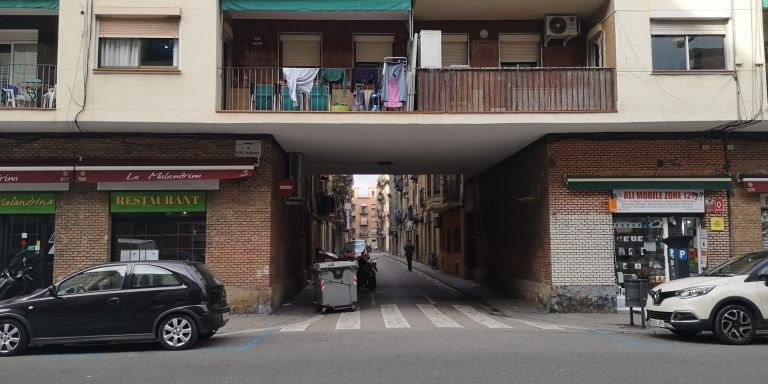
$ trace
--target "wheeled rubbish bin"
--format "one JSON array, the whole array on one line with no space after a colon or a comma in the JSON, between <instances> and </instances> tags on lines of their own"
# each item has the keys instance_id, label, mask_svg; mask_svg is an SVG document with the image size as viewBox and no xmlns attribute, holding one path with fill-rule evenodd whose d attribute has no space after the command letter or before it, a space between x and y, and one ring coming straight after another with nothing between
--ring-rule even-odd
<instances>
[{"instance_id":1,"label":"wheeled rubbish bin","mask_svg":"<svg viewBox=\"0 0 768 384\"><path fill-rule=\"evenodd\" d=\"M313 268L314 286L315 291L314 302L319 308L321 312L330 309L336 310L343 309L355 310L357 303L357 285L356 276L358 267L356 263L344 261L338 262L326 262L314 264Z\"/></svg>"}]
</instances>

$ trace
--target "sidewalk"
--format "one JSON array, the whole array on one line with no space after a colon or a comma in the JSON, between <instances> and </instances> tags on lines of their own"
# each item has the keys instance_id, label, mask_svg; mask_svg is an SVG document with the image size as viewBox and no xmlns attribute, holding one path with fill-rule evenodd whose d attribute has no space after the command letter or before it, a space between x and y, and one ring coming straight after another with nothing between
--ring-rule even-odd
<instances>
[{"instance_id":1,"label":"sidewalk","mask_svg":"<svg viewBox=\"0 0 768 384\"><path fill-rule=\"evenodd\" d=\"M649 328L641 329L641 318L639 314L634 315L635 326L629 326L629 313L604 314L594 313L552 313L519 300L502 294L490 288L481 285L471 280L467 280L451 275L440 270L434 270L427 265L414 261L412 265L414 269L456 290L475 301L483 305L489 313L520 320L550 324L565 328L603 331L615 333L642 334L668 334L667 330ZM378 256L385 256L405 264L405 257L382 253Z\"/></svg>"}]
</instances>

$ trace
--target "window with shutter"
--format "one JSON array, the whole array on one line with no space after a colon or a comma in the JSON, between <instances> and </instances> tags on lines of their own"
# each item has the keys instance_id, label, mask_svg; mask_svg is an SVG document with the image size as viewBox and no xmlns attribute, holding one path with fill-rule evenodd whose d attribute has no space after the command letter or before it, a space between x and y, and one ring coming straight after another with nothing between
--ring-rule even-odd
<instances>
[{"instance_id":1,"label":"window with shutter","mask_svg":"<svg viewBox=\"0 0 768 384\"><path fill-rule=\"evenodd\" d=\"M362 64L376 63L380 65L383 65L384 58L393 56L393 52L394 36L390 35L354 35L355 51L355 65L356 67Z\"/></svg>"},{"instance_id":2,"label":"window with shutter","mask_svg":"<svg viewBox=\"0 0 768 384\"><path fill-rule=\"evenodd\" d=\"M321 67L321 34L280 34L281 62L281 67Z\"/></svg>"},{"instance_id":3,"label":"window with shutter","mask_svg":"<svg viewBox=\"0 0 768 384\"><path fill-rule=\"evenodd\" d=\"M442 42L441 46L442 56L442 67L461 66L465 66L469 64L468 53L468 35L464 34L442 34Z\"/></svg>"},{"instance_id":4,"label":"window with shutter","mask_svg":"<svg viewBox=\"0 0 768 384\"><path fill-rule=\"evenodd\" d=\"M107 67L128 68L153 67L166 67L179 68L179 50L178 46L179 30L179 17L149 17L143 18L121 17L99 17L98 22L99 50L98 57L98 67L103 68Z\"/></svg>"},{"instance_id":5,"label":"window with shutter","mask_svg":"<svg viewBox=\"0 0 768 384\"><path fill-rule=\"evenodd\" d=\"M503 67L535 67L539 65L540 47L540 36L537 34L501 34L499 37L499 49L500 65Z\"/></svg>"}]
</instances>

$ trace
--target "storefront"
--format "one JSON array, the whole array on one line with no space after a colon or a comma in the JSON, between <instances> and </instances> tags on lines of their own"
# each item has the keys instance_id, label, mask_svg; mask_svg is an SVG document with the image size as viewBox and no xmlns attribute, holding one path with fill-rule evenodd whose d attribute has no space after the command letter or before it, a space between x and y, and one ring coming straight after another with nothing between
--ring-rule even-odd
<instances>
[{"instance_id":1,"label":"storefront","mask_svg":"<svg viewBox=\"0 0 768 384\"><path fill-rule=\"evenodd\" d=\"M0 166L0 270L5 269L16 258L25 257L35 261L38 286L42 287L51 284L53 273L56 202L56 191L68 191L70 176L73 170L73 166L39 165L37 166Z\"/></svg>"},{"instance_id":2,"label":"storefront","mask_svg":"<svg viewBox=\"0 0 768 384\"><path fill-rule=\"evenodd\" d=\"M762 231L762 249L768 250L768 177L743 177L741 180L745 191L750 194L759 194L760 206L760 215Z\"/></svg>"},{"instance_id":3,"label":"storefront","mask_svg":"<svg viewBox=\"0 0 768 384\"><path fill-rule=\"evenodd\" d=\"M206 262L206 218L208 194L219 190L220 180L235 180L252 176L255 166L253 162L219 164L130 166L120 165L84 165L76 167L78 182L97 183L97 190L109 192L109 209L111 225L110 260L115 261L144 260L184 260Z\"/></svg>"}]
</instances>

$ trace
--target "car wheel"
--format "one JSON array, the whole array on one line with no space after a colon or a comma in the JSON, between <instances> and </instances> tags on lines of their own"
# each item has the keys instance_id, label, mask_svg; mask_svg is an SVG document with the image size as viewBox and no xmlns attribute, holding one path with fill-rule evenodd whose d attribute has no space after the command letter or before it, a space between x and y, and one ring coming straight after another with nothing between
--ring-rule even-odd
<instances>
[{"instance_id":1,"label":"car wheel","mask_svg":"<svg viewBox=\"0 0 768 384\"><path fill-rule=\"evenodd\" d=\"M26 330L21 324L16 321L8 319L0 319L0 356L11 356L21 354L27 347L29 342Z\"/></svg>"},{"instance_id":2,"label":"car wheel","mask_svg":"<svg viewBox=\"0 0 768 384\"><path fill-rule=\"evenodd\" d=\"M723 344L742 345L750 343L753 339L756 333L754 316L750 310L740 305L728 305L720 310L717 314L713 329L716 336Z\"/></svg>"},{"instance_id":3,"label":"car wheel","mask_svg":"<svg viewBox=\"0 0 768 384\"><path fill-rule=\"evenodd\" d=\"M160 325L158 333L160 341L163 347L168 350L183 350L192 347L198 339L198 332L196 324L189 316L181 314L174 314L165 318Z\"/></svg>"},{"instance_id":4,"label":"car wheel","mask_svg":"<svg viewBox=\"0 0 768 384\"><path fill-rule=\"evenodd\" d=\"M217 332L217 330L211 330L211 331L199 335L198 340L205 340L209 339L214 336Z\"/></svg>"},{"instance_id":5,"label":"car wheel","mask_svg":"<svg viewBox=\"0 0 768 384\"><path fill-rule=\"evenodd\" d=\"M672 333L679 337L687 338L691 338L696 336L701 333L700 331L686 330L671 330Z\"/></svg>"}]
</instances>

